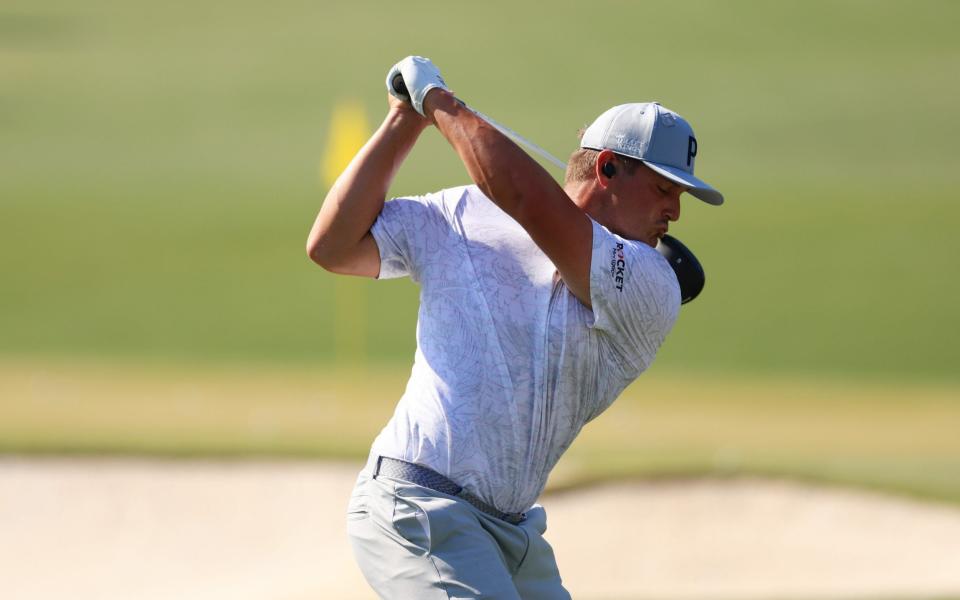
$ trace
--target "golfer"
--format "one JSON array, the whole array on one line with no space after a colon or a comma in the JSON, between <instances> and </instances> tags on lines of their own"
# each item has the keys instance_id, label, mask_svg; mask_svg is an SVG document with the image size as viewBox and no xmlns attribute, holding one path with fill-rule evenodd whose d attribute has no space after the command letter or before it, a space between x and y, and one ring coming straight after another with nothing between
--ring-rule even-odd
<instances>
[{"instance_id":1,"label":"golfer","mask_svg":"<svg viewBox=\"0 0 960 600\"><path fill-rule=\"evenodd\" d=\"M416 354L410 379L393 415L374 442L367 465L360 474L348 509L348 530L357 561L368 582L382 598L399 599L496 598L550 599L567 598L552 550L544 538L546 514L536 502L555 464L585 424L601 413L651 362L677 317L682 297L675 274L654 246L680 216L680 196L684 191L712 204L721 204L722 195L692 174L698 143L687 121L656 103L619 105L602 114L582 135L580 148L570 156L563 188L521 149L455 98L430 60L409 56L388 72L389 110L383 123L330 189L310 234L306 248L312 260L333 273L380 278L411 277L421 288ZM422 132L434 125L460 156L474 184L385 202L387 187ZM406 93L397 92L390 82L402 75Z\"/></svg>"}]
</instances>

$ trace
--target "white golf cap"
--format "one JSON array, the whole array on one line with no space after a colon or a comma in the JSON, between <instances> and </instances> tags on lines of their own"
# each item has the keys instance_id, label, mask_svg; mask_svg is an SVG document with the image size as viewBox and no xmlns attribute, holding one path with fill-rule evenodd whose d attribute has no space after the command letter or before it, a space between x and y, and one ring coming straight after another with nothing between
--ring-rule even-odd
<instances>
[{"instance_id":1,"label":"white golf cap","mask_svg":"<svg viewBox=\"0 0 960 600\"><path fill-rule=\"evenodd\" d=\"M697 153L697 142L690 124L678 114L654 102L624 104L613 107L602 114L587 128L581 140L581 147L596 150L608 149L618 154L640 160L656 172L676 183L688 188L690 194L710 204L719 205L723 203L723 194L693 175L695 158Z\"/></svg>"}]
</instances>

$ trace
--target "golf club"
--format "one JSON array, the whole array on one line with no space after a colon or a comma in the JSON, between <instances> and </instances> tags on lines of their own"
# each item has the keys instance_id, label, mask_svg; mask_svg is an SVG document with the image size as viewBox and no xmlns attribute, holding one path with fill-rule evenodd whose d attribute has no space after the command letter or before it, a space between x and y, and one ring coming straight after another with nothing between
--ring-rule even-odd
<instances>
[{"instance_id":1,"label":"golf club","mask_svg":"<svg viewBox=\"0 0 960 600\"><path fill-rule=\"evenodd\" d=\"M486 122L517 143L526 147L548 161L561 170L566 170L566 163L557 158L541 147L527 139L511 129L497 122L488 116L467 105L463 100L455 96L456 100ZM393 78L392 83L393 88L398 94L409 97L407 89L403 80L402 76L398 74Z\"/></svg>"}]
</instances>

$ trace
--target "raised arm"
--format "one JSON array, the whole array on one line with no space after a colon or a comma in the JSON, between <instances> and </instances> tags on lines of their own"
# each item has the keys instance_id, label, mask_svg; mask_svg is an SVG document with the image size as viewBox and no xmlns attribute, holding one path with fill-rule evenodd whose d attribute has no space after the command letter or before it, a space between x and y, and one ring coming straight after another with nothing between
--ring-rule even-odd
<instances>
[{"instance_id":1,"label":"raised arm","mask_svg":"<svg viewBox=\"0 0 960 600\"><path fill-rule=\"evenodd\" d=\"M564 190L543 168L512 141L466 107L447 89L436 87L427 91L422 98L423 113L431 120L460 156L473 180L488 197L521 225L557 268L565 284L580 301L590 307L590 269L592 250L592 225L588 217L571 199Z\"/></svg>"},{"instance_id":2,"label":"raised arm","mask_svg":"<svg viewBox=\"0 0 960 600\"><path fill-rule=\"evenodd\" d=\"M448 90L434 89L427 94L424 104L424 111L460 156L473 180L488 197L521 225L557 268L567 287L586 305L590 305L589 276L592 246L592 226L588 217L570 198L559 184L534 160L512 141L463 105Z\"/></svg>"},{"instance_id":3,"label":"raised arm","mask_svg":"<svg viewBox=\"0 0 960 600\"><path fill-rule=\"evenodd\" d=\"M306 249L310 258L326 270L342 274L377 277L380 270L379 250L369 231L383 207L387 190L399 167L414 145L420 134L430 123L407 103L390 96L388 113L383 123L359 152L329 190L307 240Z\"/></svg>"}]
</instances>

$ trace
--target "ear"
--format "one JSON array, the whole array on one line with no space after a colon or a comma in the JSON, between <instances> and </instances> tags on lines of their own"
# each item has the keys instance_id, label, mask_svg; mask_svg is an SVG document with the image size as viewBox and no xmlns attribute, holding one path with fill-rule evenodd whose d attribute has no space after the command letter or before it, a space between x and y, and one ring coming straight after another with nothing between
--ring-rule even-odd
<instances>
[{"instance_id":1,"label":"ear","mask_svg":"<svg viewBox=\"0 0 960 600\"><path fill-rule=\"evenodd\" d=\"M594 166L595 170L595 177L597 181L602 188L605 188L609 186L611 178L604 174L603 170L605 165L609 163L615 163L615 153L608 149L603 149L598 155Z\"/></svg>"}]
</instances>

